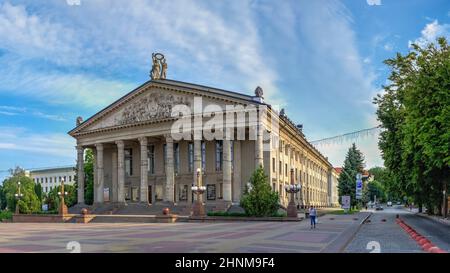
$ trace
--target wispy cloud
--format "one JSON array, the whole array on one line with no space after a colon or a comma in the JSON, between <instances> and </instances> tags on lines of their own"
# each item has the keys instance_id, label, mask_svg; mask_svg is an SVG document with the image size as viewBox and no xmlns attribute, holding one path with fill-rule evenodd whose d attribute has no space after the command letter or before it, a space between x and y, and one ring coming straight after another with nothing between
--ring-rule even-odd
<instances>
[{"instance_id":1,"label":"wispy cloud","mask_svg":"<svg viewBox=\"0 0 450 273\"><path fill-rule=\"evenodd\" d=\"M31 153L50 156L55 156L69 158L75 158L75 140L66 134L54 133L47 133L37 134L23 128L17 127L0 127L0 150L6 150L25 151Z\"/></svg>"},{"instance_id":2,"label":"wispy cloud","mask_svg":"<svg viewBox=\"0 0 450 273\"><path fill-rule=\"evenodd\" d=\"M60 115L50 114L39 111L34 109L30 109L25 107L21 107L11 106L0 105L0 115L13 116L24 115L28 115L37 117L50 120L57 121L67 121L65 120L67 119Z\"/></svg>"}]
</instances>

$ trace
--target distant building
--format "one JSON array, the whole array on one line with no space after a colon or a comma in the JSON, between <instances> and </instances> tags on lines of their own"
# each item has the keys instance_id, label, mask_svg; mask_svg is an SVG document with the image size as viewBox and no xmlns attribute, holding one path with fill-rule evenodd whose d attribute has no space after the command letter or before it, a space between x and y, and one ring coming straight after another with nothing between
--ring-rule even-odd
<instances>
[{"instance_id":1,"label":"distant building","mask_svg":"<svg viewBox=\"0 0 450 273\"><path fill-rule=\"evenodd\" d=\"M338 207L340 206L338 188L338 180L339 176L342 171L342 168L336 167L332 169L331 174L331 189L329 189L329 191L331 194L330 201L330 205L333 207Z\"/></svg>"},{"instance_id":2,"label":"distant building","mask_svg":"<svg viewBox=\"0 0 450 273\"><path fill-rule=\"evenodd\" d=\"M64 178L65 185L73 185L75 182L75 166L68 166L66 167L60 167L40 169L31 170L26 172L29 177L36 183L39 183L42 187L44 193L48 193L50 191L55 187L59 186Z\"/></svg>"}]
</instances>

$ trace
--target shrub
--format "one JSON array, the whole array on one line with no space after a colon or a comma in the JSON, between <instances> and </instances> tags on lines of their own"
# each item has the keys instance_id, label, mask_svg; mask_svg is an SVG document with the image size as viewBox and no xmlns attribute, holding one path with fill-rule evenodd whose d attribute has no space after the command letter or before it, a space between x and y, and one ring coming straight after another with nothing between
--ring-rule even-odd
<instances>
[{"instance_id":1,"label":"shrub","mask_svg":"<svg viewBox=\"0 0 450 273\"><path fill-rule=\"evenodd\" d=\"M268 177L264 174L264 170L261 165L259 168L255 170L250 179L250 190L247 186L241 201L240 205L245 211L247 215L252 216L264 217L265 216L271 216L276 214L279 207L278 198L278 194L275 192L273 192L268 181Z\"/></svg>"},{"instance_id":2,"label":"shrub","mask_svg":"<svg viewBox=\"0 0 450 273\"><path fill-rule=\"evenodd\" d=\"M3 221L4 219L8 220L12 219L12 212L4 210L5 211L0 211L0 221Z\"/></svg>"}]
</instances>

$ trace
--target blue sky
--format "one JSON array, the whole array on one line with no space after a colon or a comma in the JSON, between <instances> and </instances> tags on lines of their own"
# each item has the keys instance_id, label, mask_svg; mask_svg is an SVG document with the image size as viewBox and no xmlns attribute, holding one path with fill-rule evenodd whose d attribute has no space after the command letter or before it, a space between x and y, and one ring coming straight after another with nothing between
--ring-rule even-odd
<instances>
[{"instance_id":1,"label":"blue sky","mask_svg":"<svg viewBox=\"0 0 450 273\"><path fill-rule=\"evenodd\" d=\"M75 163L75 141L65 133L74 127L77 115L87 118L139 85L148 80L152 52L164 52L168 61L168 78L211 86L251 94L257 85L263 87L267 102L281 105L292 120L304 124L304 130L309 141L378 125L371 100L381 89L389 72L382 61L398 52L407 53L410 42L426 43L440 35L450 37L450 0L364 0L222 1L54 0L50 1L0 0L0 172L18 165L27 168L68 165ZM357 144L366 156L367 167L383 164L377 146L377 135L358 140ZM318 147L335 166L341 165L351 141ZM1 172L0 180L8 173Z\"/></svg>"}]
</instances>

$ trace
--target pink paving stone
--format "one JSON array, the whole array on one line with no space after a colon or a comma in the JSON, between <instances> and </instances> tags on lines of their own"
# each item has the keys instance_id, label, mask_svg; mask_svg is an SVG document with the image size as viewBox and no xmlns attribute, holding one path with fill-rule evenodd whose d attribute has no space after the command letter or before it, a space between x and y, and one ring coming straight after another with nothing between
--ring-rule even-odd
<instances>
[{"instance_id":1,"label":"pink paving stone","mask_svg":"<svg viewBox=\"0 0 450 273\"><path fill-rule=\"evenodd\" d=\"M253 235L258 234L258 232L250 231L252 232L232 232L231 234L219 237L217 238L224 239L236 239L246 237Z\"/></svg>"},{"instance_id":2,"label":"pink paving stone","mask_svg":"<svg viewBox=\"0 0 450 273\"><path fill-rule=\"evenodd\" d=\"M231 233L232 232L221 232L209 233L205 232L205 233L200 234L188 237L186 238L191 239L201 239L206 238L204 239L212 238L224 235L227 235Z\"/></svg>"},{"instance_id":3,"label":"pink paving stone","mask_svg":"<svg viewBox=\"0 0 450 273\"><path fill-rule=\"evenodd\" d=\"M0 252L6 253L3 251L15 253L22 252L40 252L52 250L57 250L54 246L34 245L18 245L14 246L9 246L5 248L0 248ZM65 249L65 245L64 244L64 248L61 249Z\"/></svg>"},{"instance_id":4,"label":"pink paving stone","mask_svg":"<svg viewBox=\"0 0 450 273\"><path fill-rule=\"evenodd\" d=\"M178 235L180 234L180 232L170 231L163 231L161 232L152 232L144 233L132 234L128 234L122 235L122 237L131 238L150 238L165 237L169 236Z\"/></svg>"},{"instance_id":5,"label":"pink paving stone","mask_svg":"<svg viewBox=\"0 0 450 273\"><path fill-rule=\"evenodd\" d=\"M331 240L334 236L333 234L322 233L306 232L289 232L291 233L286 233L282 235L276 236L269 239L276 240L288 241L297 242L320 243L324 243Z\"/></svg>"}]
</instances>

